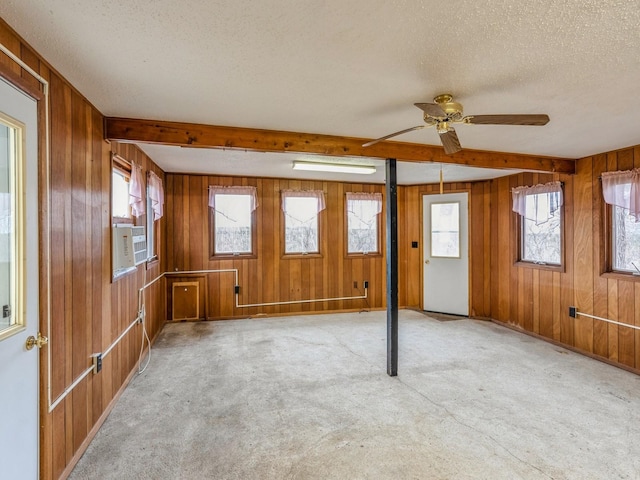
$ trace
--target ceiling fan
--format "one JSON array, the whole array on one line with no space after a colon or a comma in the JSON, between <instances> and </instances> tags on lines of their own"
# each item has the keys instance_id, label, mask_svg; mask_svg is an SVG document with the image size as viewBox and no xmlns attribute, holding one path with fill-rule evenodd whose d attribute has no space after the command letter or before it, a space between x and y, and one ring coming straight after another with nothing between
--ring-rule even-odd
<instances>
[{"instance_id":1,"label":"ceiling fan","mask_svg":"<svg viewBox=\"0 0 640 480\"><path fill-rule=\"evenodd\" d=\"M433 99L434 103L415 103L414 105L424 111L424 125L420 125L396 132L365 143L362 147L367 147L396 136L426 127L435 126L446 154L453 154L461 150L460 142L454 129L451 124L456 123L490 125L527 125L540 126L548 123L549 117L545 114L507 114L473 115L463 116L463 108L460 103L454 102L451 94L440 94Z\"/></svg>"}]
</instances>

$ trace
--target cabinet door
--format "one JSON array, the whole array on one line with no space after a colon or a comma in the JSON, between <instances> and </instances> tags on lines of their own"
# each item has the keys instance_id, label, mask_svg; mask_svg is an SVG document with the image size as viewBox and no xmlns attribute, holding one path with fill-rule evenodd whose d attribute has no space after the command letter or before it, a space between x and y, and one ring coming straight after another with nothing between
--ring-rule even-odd
<instances>
[{"instance_id":1,"label":"cabinet door","mask_svg":"<svg viewBox=\"0 0 640 480\"><path fill-rule=\"evenodd\" d=\"M173 293L172 297L173 303L173 309L172 316L173 320L195 319L199 319L199 283L197 282L177 282L173 284Z\"/></svg>"}]
</instances>

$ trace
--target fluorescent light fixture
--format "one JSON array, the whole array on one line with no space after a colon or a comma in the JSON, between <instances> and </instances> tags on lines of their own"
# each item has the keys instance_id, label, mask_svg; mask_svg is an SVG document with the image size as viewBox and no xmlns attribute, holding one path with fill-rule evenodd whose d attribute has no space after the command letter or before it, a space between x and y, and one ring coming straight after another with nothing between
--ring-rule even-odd
<instances>
[{"instance_id":1,"label":"fluorescent light fixture","mask_svg":"<svg viewBox=\"0 0 640 480\"><path fill-rule=\"evenodd\" d=\"M293 161L293 169L296 170L315 171L326 172L347 173L364 174L372 174L376 172L376 167L368 165L346 164L327 163L319 162Z\"/></svg>"}]
</instances>

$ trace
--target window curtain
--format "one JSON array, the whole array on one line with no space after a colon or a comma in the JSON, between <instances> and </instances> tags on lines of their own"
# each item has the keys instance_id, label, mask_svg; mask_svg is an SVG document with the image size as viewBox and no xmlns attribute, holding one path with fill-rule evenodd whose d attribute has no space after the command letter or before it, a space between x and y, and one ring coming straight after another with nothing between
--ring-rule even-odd
<instances>
[{"instance_id":1,"label":"window curtain","mask_svg":"<svg viewBox=\"0 0 640 480\"><path fill-rule=\"evenodd\" d=\"M149 171L148 178L148 185L149 187L148 192L151 202L153 213L153 220L156 221L163 217L164 195L164 191L162 181L153 171Z\"/></svg>"},{"instance_id":2,"label":"window curtain","mask_svg":"<svg viewBox=\"0 0 640 480\"><path fill-rule=\"evenodd\" d=\"M220 194L237 195L247 195L251 196L251 213L259 206L256 187L252 186L209 186L209 199L208 206L215 210L215 196Z\"/></svg>"},{"instance_id":3,"label":"window curtain","mask_svg":"<svg viewBox=\"0 0 640 480\"><path fill-rule=\"evenodd\" d=\"M132 213L135 217L139 217L145 214L144 185L142 170L142 166L132 163L131 166L131 175L129 189L129 204L131 207Z\"/></svg>"},{"instance_id":4,"label":"window curtain","mask_svg":"<svg viewBox=\"0 0 640 480\"><path fill-rule=\"evenodd\" d=\"M629 214L635 219L635 222L640 222L640 168L624 171L602 172L602 183L604 200L608 204L620 207L629 210Z\"/></svg>"},{"instance_id":5,"label":"window curtain","mask_svg":"<svg viewBox=\"0 0 640 480\"><path fill-rule=\"evenodd\" d=\"M561 182L552 182L533 186L525 186L517 187L512 190L513 206L513 211L527 219L533 221L538 225L546 222L552 218L563 204L563 195ZM527 202L528 196L533 196L533 202Z\"/></svg>"},{"instance_id":6,"label":"window curtain","mask_svg":"<svg viewBox=\"0 0 640 480\"><path fill-rule=\"evenodd\" d=\"M316 215L320 212L326 208L325 200L324 191L320 190L298 191L300 190L281 190L281 207L283 212L287 215L287 205L286 198L317 198L317 206Z\"/></svg>"},{"instance_id":7,"label":"window curtain","mask_svg":"<svg viewBox=\"0 0 640 480\"><path fill-rule=\"evenodd\" d=\"M374 216L382 212L382 193L360 193L346 192L347 208L348 211L353 211L353 207L358 203L362 201L374 202Z\"/></svg>"}]
</instances>

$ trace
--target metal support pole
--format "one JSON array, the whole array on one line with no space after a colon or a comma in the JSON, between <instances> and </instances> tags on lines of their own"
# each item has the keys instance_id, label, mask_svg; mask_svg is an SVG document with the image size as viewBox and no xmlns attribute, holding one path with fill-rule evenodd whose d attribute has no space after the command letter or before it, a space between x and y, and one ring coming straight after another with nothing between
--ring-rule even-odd
<instances>
[{"instance_id":1,"label":"metal support pole","mask_svg":"<svg viewBox=\"0 0 640 480\"><path fill-rule=\"evenodd\" d=\"M397 376L398 352L398 247L397 224L397 188L396 159L388 158L386 162L386 247L387 251L386 262L387 286L387 372L389 376Z\"/></svg>"}]
</instances>

